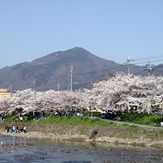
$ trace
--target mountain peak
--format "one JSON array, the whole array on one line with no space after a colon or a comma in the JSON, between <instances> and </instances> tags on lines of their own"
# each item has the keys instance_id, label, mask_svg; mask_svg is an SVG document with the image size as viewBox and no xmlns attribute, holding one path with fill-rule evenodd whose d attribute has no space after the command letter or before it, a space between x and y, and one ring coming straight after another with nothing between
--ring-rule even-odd
<instances>
[{"instance_id":1,"label":"mountain peak","mask_svg":"<svg viewBox=\"0 0 163 163\"><path fill-rule=\"evenodd\" d=\"M6 88L12 84L14 90L20 89L32 88L34 79L35 79L35 90L42 91L52 89L58 90L58 83L61 89L63 90L67 89L70 82L70 66L74 66L73 73L73 82L78 84L73 84L73 88L90 88L92 82L99 81L105 79L111 74L116 72L120 70L121 71L127 68L118 68L118 64L113 61L106 60L96 56L92 54L88 51L80 47L75 47L64 51L59 51L51 53L43 57L37 59L31 62L18 64L9 68L4 69L0 69L0 83L1 87Z\"/></svg>"}]
</instances>

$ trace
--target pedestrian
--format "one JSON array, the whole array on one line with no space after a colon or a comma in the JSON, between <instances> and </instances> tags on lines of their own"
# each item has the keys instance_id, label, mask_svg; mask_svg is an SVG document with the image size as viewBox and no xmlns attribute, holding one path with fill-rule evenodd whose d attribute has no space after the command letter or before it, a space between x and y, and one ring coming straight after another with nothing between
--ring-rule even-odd
<instances>
[{"instance_id":1,"label":"pedestrian","mask_svg":"<svg viewBox=\"0 0 163 163\"><path fill-rule=\"evenodd\" d=\"M7 126L6 125L5 129L8 133L9 131L9 127Z\"/></svg>"},{"instance_id":2,"label":"pedestrian","mask_svg":"<svg viewBox=\"0 0 163 163\"><path fill-rule=\"evenodd\" d=\"M26 127L25 125L23 129L24 133L26 133Z\"/></svg>"},{"instance_id":3,"label":"pedestrian","mask_svg":"<svg viewBox=\"0 0 163 163\"><path fill-rule=\"evenodd\" d=\"M161 123L161 127L163 127L163 122L159 122Z\"/></svg>"},{"instance_id":4,"label":"pedestrian","mask_svg":"<svg viewBox=\"0 0 163 163\"><path fill-rule=\"evenodd\" d=\"M19 128L20 127L16 126L16 133L19 132Z\"/></svg>"},{"instance_id":5,"label":"pedestrian","mask_svg":"<svg viewBox=\"0 0 163 163\"><path fill-rule=\"evenodd\" d=\"M19 118L21 122L23 121L23 117L22 116Z\"/></svg>"},{"instance_id":6,"label":"pedestrian","mask_svg":"<svg viewBox=\"0 0 163 163\"><path fill-rule=\"evenodd\" d=\"M20 128L20 132L23 132L24 125L22 124Z\"/></svg>"},{"instance_id":7,"label":"pedestrian","mask_svg":"<svg viewBox=\"0 0 163 163\"><path fill-rule=\"evenodd\" d=\"M15 132L15 126L12 127L12 132Z\"/></svg>"},{"instance_id":8,"label":"pedestrian","mask_svg":"<svg viewBox=\"0 0 163 163\"><path fill-rule=\"evenodd\" d=\"M9 131L9 127L7 127L7 134Z\"/></svg>"}]
</instances>

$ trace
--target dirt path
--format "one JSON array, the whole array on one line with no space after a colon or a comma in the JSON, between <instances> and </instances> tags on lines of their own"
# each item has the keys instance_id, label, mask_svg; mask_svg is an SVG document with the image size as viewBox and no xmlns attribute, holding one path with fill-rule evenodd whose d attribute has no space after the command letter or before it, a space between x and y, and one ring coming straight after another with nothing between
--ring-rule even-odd
<instances>
[{"instance_id":1,"label":"dirt path","mask_svg":"<svg viewBox=\"0 0 163 163\"><path fill-rule=\"evenodd\" d=\"M127 122L119 121L115 121L106 119L98 118L101 120L108 122L112 122L118 124L124 124L131 125L132 127L132 125L145 128L159 129L163 129L163 126L162 128L160 124L160 127L157 127L145 125L138 124ZM92 119L96 119L96 117L89 117Z\"/></svg>"}]
</instances>

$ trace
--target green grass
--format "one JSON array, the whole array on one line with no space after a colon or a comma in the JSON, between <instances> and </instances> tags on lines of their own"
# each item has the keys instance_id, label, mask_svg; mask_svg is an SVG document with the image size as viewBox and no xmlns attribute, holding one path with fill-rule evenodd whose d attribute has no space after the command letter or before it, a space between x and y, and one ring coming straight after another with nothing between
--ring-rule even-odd
<instances>
[{"instance_id":1,"label":"green grass","mask_svg":"<svg viewBox=\"0 0 163 163\"><path fill-rule=\"evenodd\" d=\"M5 121L2 123L0 123L0 127L3 128L6 126L11 126L23 124L26 124L27 126L32 124L32 123L36 121L33 119L35 117L28 117L28 119L26 120L21 121L19 120L15 122L14 119L18 117L15 115L12 116L6 116L4 117Z\"/></svg>"},{"instance_id":2,"label":"green grass","mask_svg":"<svg viewBox=\"0 0 163 163\"><path fill-rule=\"evenodd\" d=\"M14 122L14 119L18 116L6 116L5 118L4 116L5 122L9 122L8 123Z\"/></svg>"},{"instance_id":3,"label":"green grass","mask_svg":"<svg viewBox=\"0 0 163 163\"><path fill-rule=\"evenodd\" d=\"M122 114L120 115L121 121L129 122L134 123L141 124L145 125L154 126L160 127L160 122L162 122L163 121L163 117L162 115L154 114L140 113L134 112L132 112L128 114Z\"/></svg>"},{"instance_id":4,"label":"green grass","mask_svg":"<svg viewBox=\"0 0 163 163\"><path fill-rule=\"evenodd\" d=\"M40 124L53 124L64 125L81 126L110 126L114 127L117 126L121 126L112 122L108 122L101 120L97 118L93 119L86 117L74 117L70 116L66 117L61 117L55 116L57 117L53 117L39 120L37 123ZM17 118L17 116L7 116L3 118L5 118L5 123L4 121L1 125L2 128L7 125L11 125L10 126L22 124L22 123L26 125L30 125L35 122L36 122L36 117L31 116L26 119L28 120L23 120L22 122L19 120L15 122L14 121L15 118Z\"/></svg>"},{"instance_id":5,"label":"green grass","mask_svg":"<svg viewBox=\"0 0 163 163\"><path fill-rule=\"evenodd\" d=\"M0 128L4 128L8 123L10 126L17 125L24 123L27 127L27 132L30 131L40 131L48 134L49 131L47 131L47 125L51 125L56 124L55 128L56 130L52 131L60 134L64 134L68 133L70 128L71 133L72 134L76 134L76 133L84 135L90 136L90 132L89 127L93 127L96 126L107 127L105 128L101 128L100 132L101 136L107 136L126 139L127 138L132 139L136 139L142 136L146 138L155 139L155 133L157 136L158 141L163 139L163 130L155 130L155 131L147 129L143 129L137 126L133 125L132 126L125 124L120 125L115 123L111 122L104 121L97 118L93 119L86 117L57 117L59 116L39 120L38 122L36 121L36 117L30 116L26 121L20 122L22 121L14 122L14 118L16 118L16 116L7 116L9 117L5 117L5 122L1 123L0 124ZM146 115L141 114L139 118L132 114L127 114L125 117L127 121L131 122L131 119L135 116L138 123L140 118L141 118L143 122L147 122L153 118L152 121L158 121L157 117L155 114L154 116ZM75 127L75 130L71 130L74 126L78 126L80 127ZM65 125L72 125L70 126L63 126Z\"/></svg>"},{"instance_id":6,"label":"green grass","mask_svg":"<svg viewBox=\"0 0 163 163\"><path fill-rule=\"evenodd\" d=\"M86 117L74 117L68 116L70 117L53 117L45 119L42 119L37 123L42 124L50 124L67 125L71 125L76 126L74 125L85 126L102 126L123 127L127 127L129 126L125 124L123 125L118 125L114 123L101 120L98 118L93 119ZM163 120L163 116L155 114L140 113L132 112L128 114L120 114L121 121L129 122L134 123L147 125L152 126L156 126L160 127L160 122L162 122ZM26 121L24 119L21 123L21 121L14 122L14 119L17 117L15 116L6 116L5 119L5 124L9 124L14 125L22 123L29 125L36 121L36 117L32 116L28 117ZM136 128L138 127L132 126L130 127L134 130L138 129Z\"/></svg>"},{"instance_id":7,"label":"green grass","mask_svg":"<svg viewBox=\"0 0 163 163\"><path fill-rule=\"evenodd\" d=\"M42 119L37 123L40 124L51 124L66 125L81 126L117 126L117 125L111 122L106 122L101 120L97 118L98 119L92 119L85 117L52 117L47 119Z\"/></svg>"},{"instance_id":8,"label":"green grass","mask_svg":"<svg viewBox=\"0 0 163 163\"><path fill-rule=\"evenodd\" d=\"M138 126L132 125L128 127L133 131L131 132L135 131L134 132L138 130L140 128Z\"/></svg>"}]
</instances>

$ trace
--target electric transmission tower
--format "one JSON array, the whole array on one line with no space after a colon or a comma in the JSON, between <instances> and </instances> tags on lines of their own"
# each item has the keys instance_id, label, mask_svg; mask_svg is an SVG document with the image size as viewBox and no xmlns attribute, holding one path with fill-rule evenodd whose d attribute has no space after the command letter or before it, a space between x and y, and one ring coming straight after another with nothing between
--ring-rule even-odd
<instances>
[{"instance_id":1,"label":"electric transmission tower","mask_svg":"<svg viewBox=\"0 0 163 163\"><path fill-rule=\"evenodd\" d=\"M133 60L128 57L127 61L125 62L127 63L122 64L122 65L127 67L128 71L128 76L130 73L131 67L130 66L132 61L135 61Z\"/></svg>"},{"instance_id":2,"label":"electric transmission tower","mask_svg":"<svg viewBox=\"0 0 163 163\"><path fill-rule=\"evenodd\" d=\"M150 77L150 73L153 69L151 63L150 65L150 61L149 60L147 66L146 64L146 69L144 69L148 71L148 77Z\"/></svg>"}]
</instances>

